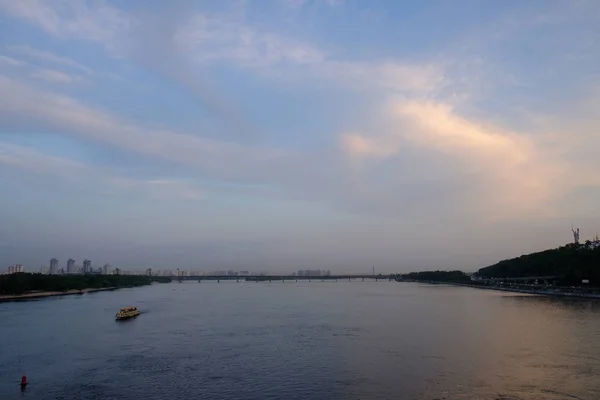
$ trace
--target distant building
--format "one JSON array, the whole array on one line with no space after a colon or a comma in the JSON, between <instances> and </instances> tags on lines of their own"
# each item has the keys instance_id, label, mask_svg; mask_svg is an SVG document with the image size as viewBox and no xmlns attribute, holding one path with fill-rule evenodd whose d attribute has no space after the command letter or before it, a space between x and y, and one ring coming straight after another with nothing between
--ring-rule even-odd
<instances>
[{"instance_id":1,"label":"distant building","mask_svg":"<svg viewBox=\"0 0 600 400\"><path fill-rule=\"evenodd\" d=\"M9 266L8 270L8 274L12 274L15 273L15 267L13 266Z\"/></svg>"},{"instance_id":2,"label":"distant building","mask_svg":"<svg viewBox=\"0 0 600 400\"><path fill-rule=\"evenodd\" d=\"M299 270L298 272L298 276L313 277L317 277L322 276L322 271L320 270L313 270L308 269L304 270Z\"/></svg>"},{"instance_id":3,"label":"distant building","mask_svg":"<svg viewBox=\"0 0 600 400\"><path fill-rule=\"evenodd\" d=\"M50 261L50 265L49 274L52 275L56 274L58 270L58 259L54 258L53 257Z\"/></svg>"},{"instance_id":4,"label":"distant building","mask_svg":"<svg viewBox=\"0 0 600 400\"><path fill-rule=\"evenodd\" d=\"M67 273L72 273L76 272L75 265L75 260L73 259L69 259L67 262Z\"/></svg>"},{"instance_id":5,"label":"distant building","mask_svg":"<svg viewBox=\"0 0 600 400\"><path fill-rule=\"evenodd\" d=\"M102 274L107 275L109 274L110 266L108 263L104 265L102 269Z\"/></svg>"},{"instance_id":6,"label":"distant building","mask_svg":"<svg viewBox=\"0 0 600 400\"><path fill-rule=\"evenodd\" d=\"M119 275L121 274L121 270L119 268L115 268L114 273L115 275Z\"/></svg>"},{"instance_id":7,"label":"distant building","mask_svg":"<svg viewBox=\"0 0 600 400\"><path fill-rule=\"evenodd\" d=\"M83 262L83 273L86 274L90 273L91 271L91 261L87 259L86 258Z\"/></svg>"},{"instance_id":8,"label":"distant building","mask_svg":"<svg viewBox=\"0 0 600 400\"><path fill-rule=\"evenodd\" d=\"M15 273L20 273L24 272L23 269L23 265L21 264L16 264L15 267Z\"/></svg>"},{"instance_id":9,"label":"distant building","mask_svg":"<svg viewBox=\"0 0 600 400\"><path fill-rule=\"evenodd\" d=\"M146 276L147 276L151 277L152 275L152 269L150 268L149 267L146 271Z\"/></svg>"}]
</instances>

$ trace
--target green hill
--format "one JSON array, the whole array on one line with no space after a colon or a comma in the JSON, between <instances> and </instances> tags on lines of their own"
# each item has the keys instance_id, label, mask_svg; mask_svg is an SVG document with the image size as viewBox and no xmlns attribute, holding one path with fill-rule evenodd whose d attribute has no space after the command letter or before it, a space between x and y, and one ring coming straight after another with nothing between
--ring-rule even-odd
<instances>
[{"instance_id":1,"label":"green hill","mask_svg":"<svg viewBox=\"0 0 600 400\"><path fill-rule=\"evenodd\" d=\"M477 272L478 276L486 278L510 278L514 277L555 276L561 284L570 285L580 285L583 279L589 279L591 286L600 286L600 246L596 246L596 243L587 242L583 245L571 244L558 248L530 254L502 261L498 263L481 269Z\"/></svg>"}]
</instances>

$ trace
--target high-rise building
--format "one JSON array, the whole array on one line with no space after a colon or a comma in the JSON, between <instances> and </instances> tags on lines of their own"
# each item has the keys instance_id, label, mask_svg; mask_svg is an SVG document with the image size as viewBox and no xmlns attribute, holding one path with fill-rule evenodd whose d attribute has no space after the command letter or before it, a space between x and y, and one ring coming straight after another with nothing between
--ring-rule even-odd
<instances>
[{"instance_id":1,"label":"high-rise building","mask_svg":"<svg viewBox=\"0 0 600 400\"><path fill-rule=\"evenodd\" d=\"M8 274L12 274L15 273L15 267L13 266L9 266L8 270Z\"/></svg>"},{"instance_id":2,"label":"high-rise building","mask_svg":"<svg viewBox=\"0 0 600 400\"><path fill-rule=\"evenodd\" d=\"M72 273L76 272L75 267L75 260L73 259L69 259L67 263L67 273Z\"/></svg>"},{"instance_id":3,"label":"high-rise building","mask_svg":"<svg viewBox=\"0 0 600 400\"><path fill-rule=\"evenodd\" d=\"M86 274L91 273L91 261L87 259L86 258L83 262L83 273Z\"/></svg>"},{"instance_id":4,"label":"high-rise building","mask_svg":"<svg viewBox=\"0 0 600 400\"><path fill-rule=\"evenodd\" d=\"M56 258L52 258L50 261L50 265L49 274L53 275L57 273L58 269L58 261Z\"/></svg>"},{"instance_id":5,"label":"high-rise building","mask_svg":"<svg viewBox=\"0 0 600 400\"><path fill-rule=\"evenodd\" d=\"M24 272L23 269L23 265L21 264L16 264L15 267L15 273L20 273Z\"/></svg>"},{"instance_id":6,"label":"high-rise building","mask_svg":"<svg viewBox=\"0 0 600 400\"><path fill-rule=\"evenodd\" d=\"M104 275L108 275L110 267L110 265L109 264L105 264L103 267L102 272Z\"/></svg>"}]
</instances>

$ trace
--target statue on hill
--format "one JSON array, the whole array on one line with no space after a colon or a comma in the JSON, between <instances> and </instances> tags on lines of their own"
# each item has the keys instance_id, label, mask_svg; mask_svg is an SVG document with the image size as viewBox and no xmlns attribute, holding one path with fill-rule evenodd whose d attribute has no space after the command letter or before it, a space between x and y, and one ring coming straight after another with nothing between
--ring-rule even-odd
<instances>
[{"instance_id":1,"label":"statue on hill","mask_svg":"<svg viewBox=\"0 0 600 400\"><path fill-rule=\"evenodd\" d=\"M572 230L574 238L574 244L579 244L580 233L579 228L575 229L574 230L572 226Z\"/></svg>"}]
</instances>

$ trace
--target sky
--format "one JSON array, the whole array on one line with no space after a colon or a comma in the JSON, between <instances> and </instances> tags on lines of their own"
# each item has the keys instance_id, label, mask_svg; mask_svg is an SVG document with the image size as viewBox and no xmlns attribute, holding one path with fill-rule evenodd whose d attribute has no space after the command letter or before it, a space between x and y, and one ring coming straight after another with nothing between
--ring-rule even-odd
<instances>
[{"instance_id":1,"label":"sky","mask_svg":"<svg viewBox=\"0 0 600 400\"><path fill-rule=\"evenodd\" d=\"M289 272L301 268L328 268L334 273L379 271L400 272L427 269L461 269L469 272L507 258L559 246L572 240L571 225L580 228L583 241L600 233L600 2L593 0L554 1L280 0L212 1L0 0L0 270L19 263L34 271L55 256L63 268L68 258L127 269L184 269L208 271L227 268Z\"/></svg>"}]
</instances>

